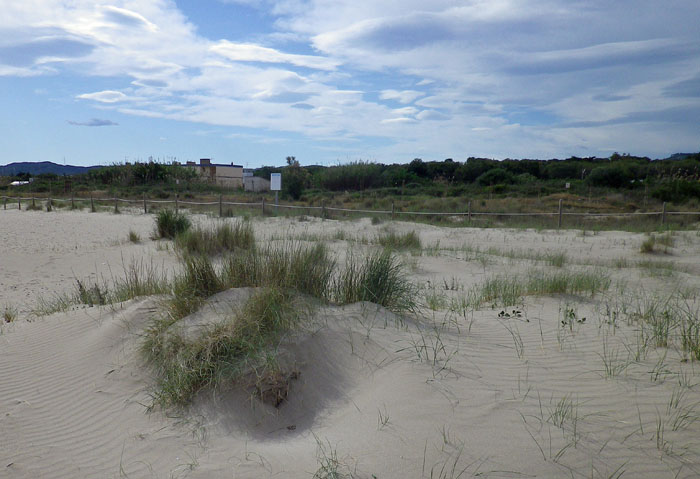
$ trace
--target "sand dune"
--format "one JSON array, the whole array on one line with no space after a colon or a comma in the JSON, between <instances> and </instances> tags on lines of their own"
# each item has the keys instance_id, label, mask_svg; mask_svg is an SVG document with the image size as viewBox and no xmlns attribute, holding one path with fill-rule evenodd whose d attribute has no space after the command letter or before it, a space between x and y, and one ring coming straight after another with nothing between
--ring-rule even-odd
<instances>
[{"instance_id":1,"label":"sand dune","mask_svg":"<svg viewBox=\"0 0 700 479\"><path fill-rule=\"evenodd\" d=\"M455 477L700 477L700 368L676 346L639 348L640 324L631 319L642 301L682 289L691 312L697 306L700 239L695 232L678 234L668 254L641 255L641 234L608 232L585 236L575 231L552 232L464 229L395 223L395 231L418 231L425 249L422 255L405 253L413 281L422 287L419 299L427 306L417 315L401 318L372 303L319 307L307 328L284 343L280 357L300 370L286 401L278 408L263 404L239 383L200 393L188 411L148 411L153 378L138 352L143 329L159 308L158 298L143 298L107 307L80 308L39 318L30 315L34 296L70 290L75 278L117 270L124 257L147 258L173 269L172 255L147 239L140 246L125 242L127 231L134 228L146 239L152 227L151 216L0 211L0 304L15 304L21 313L15 322L3 325L0 337L0 466L3 477L237 477L312 477L325 463L346 476L362 478ZM496 275L527 276L539 270L574 271L604 268L613 280L609 292L596 295L527 296L523 304L509 308L450 311L449 300L462 298L470 287ZM253 222L258 236L274 242L278 236L326 240L339 255L351 244L338 238L376 235L385 225L373 225L367 220L347 222L270 218ZM566 252L566 264L560 268L548 266L545 255ZM198 314L204 322L216 320L216 307ZM647 260L664 262L666 270L634 264ZM246 292L232 292L226 297L244 299ZM429 295L437 299L431 310L427 305ZM353 248L371 248L359 242Z\"/></svg>"}]
</instances>

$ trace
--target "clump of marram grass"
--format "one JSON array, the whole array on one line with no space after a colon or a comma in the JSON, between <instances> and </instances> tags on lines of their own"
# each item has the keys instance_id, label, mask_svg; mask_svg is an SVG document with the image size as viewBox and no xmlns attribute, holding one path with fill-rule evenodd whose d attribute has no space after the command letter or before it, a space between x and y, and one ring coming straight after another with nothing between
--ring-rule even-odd
<instances>
[{"instance_id":1,"label":"clump of marram grass","mask_svg":"<svg viewBox=\"0 0 700 479\"><path fill-rule=\"evenodd\" d=\"M18 315L17 309L9 304L5 304L3 308L2 317L3 322L8 323L13 322L17 319Z\"/></svg>"},{"instance_id":2,"label":"clump of marram grass","mask_svg":"<svg viewBox=\"0 0 700 479\"><path fill-rule=\"evenodd\" d=\"M516 276L495 276L487 279L481 284L475 286L468 296L470 304L477 307L484 303L489 303L500 306L510 306L520 304L526 295L573 294L587 294L592 296L609 288L611 280L608 274L601 270L585 271L563 271L549 272L536 270L529 274L527 278Z\"/></svg>"},{"instance_id":3,"label":"clump of marram grass","mask_svg":"<svg viewBox=\"0 0 700 479\"><path fill-rule=\"evenodd\" d=\"M249 249L254 247L255 243L255 239L252 225L247 221L238 221L232 224L228 222L220 224L212 229L197 227L189 229L177 235L175 242L177 248L181 251L191 254L198 254L217 255L227 251L232 251L239 248L244 249Z\"/></svg>"},{"instance_id":4,"label":"clump of marram grass","mask_svg":"<svg viewBox=\"0 0 700 479\"><path fill-rule=\"evenodd\" d=\"M411 231L403 234L399 234L392 231L386 232L388 233L381 234L376 237L376 243L386 248L393 249L421 249L421 242L419 237L415 231Z\"/></svg>"},{"instance_id":5,"label":"clump of marram grass","mask_svg":"<svg viewBox=\"0 0 700 479\"><path fill-rule=\"evenodd\" d=\"M655 236L651 235L649 237L644 240L640 246L640 252L643 253L650 253L654 252L655 244L656 244L656 240Z\"/></svg>"},{"instance_id":6,"label":"clump of marram grass","mask_svg":"<svg viewBox=\"0 0 700 479\"><path fill-rule=\"evenodd\" d=\"M683 351L690 355L691 359L696 361L700 361L700 311L697 307L693 308L687 301L680 304L677 309L680 320L679 323L681 344Z\"/></svg>"},{"instance_id":7,"label":"clump of marram grass","mask_svg":"<svg viewBox=\"0 0 700 479\"><path fill-rule=\"evenodd\" d=\"M477 286L478 290L477 294L472 294L472 302L477 306L483 303L489 302L499 306L510 306L520 304L526 292L524 282L518 278L497 276L495 277L487 278L481 285Z\"/></svg>"},{"instance_id":8,"label":"clump of marram grass","mask_svg":"<svg viewBox=\"0 0 700 479\"><path fill-rule=\"evenodd\" d=\"M557 294L588 294L592 296L599 292L607 290L609 288L611 280L609 275L603 271L598 269L591 271L560 271L551 273L543 271L537 271L529 275L526 284L526 293L532 295Z\"/></svg>"},{"instance_id":9,"label":"clump of marram grass","mask_svg":"<svg viewBox=\"0 0 700 479\"><path fill-rule=\"evenodd\" d=\"M186 231L191 227L191 223L188 217L183 214L167 209L158 211L155 221L156 222L154 236L156 238L161 238L174 239L179 234L181 234Z\"/></svg>"},{"instance_id":10,"label":"clump of marram grass","mask_svg":"<svg viewBox=\"0 0 700 479\"><path fill-rule=\"evenodd\" d=\"M197 310L205 299L225 289L223 282L210 259L204 255L184 255L181 260L182 266L182 273L174 278L171 297L167 304L168 313L173 322Z\"/></svg>"},{"instance_id":11,"label":"clump of marram grass","mask_svg":"<svg viewBox=\"0 0 700 479\"><path fill-rule=\"evenodd\" d=\"M663 253L668 254L670 248L674 246L675 241L673 237L669 231L665 234L661 235L657 235L651 234L644 240L640 246L640 252L648 254L657 251L657 248L661 246L663 247Z\"/></svg>"},{"instance_id":12,"label":"clump of marram grass","mask_svg":"<svg viewBox=\"0 0 700 479\"><path fill-rule=\"evenodd\" d=\"M141 242L141 238L139 234L133 230L129 230L128 236L128 240L132 243L137 244Z\"/></svg>"},{"instance_id":13,"label":"clump of marram grass","mask_svg":"<svg viewBox=\"0 0 700 479\"><path fill-rule=\"evenodd\" d=\"M567 261L567 256L564 252L555 253L547 254L545 257L546 262L551 266L557 267L561 268Z\"/></svg>"},{"instance_id":14,"label":"clump of marram grass","mask_svg":"<svg viewBox=\"0 0 700 479\"><path fill-rule=\"evenodd\" d=\"M139 261L134 260L128 264L123 264L123 277L112 278L112 288L107 300L109 304L128 300L139 297L164 294L170 291L170 283L167 274L159 270L153 262L145 263L143 260Z\"/></svg>"},{"instance_id":15,"label":"clump of marram grass","mask_svg":"<svg viewBox=\"0 0 700 479\"><path fill-rule=\"evenodd\" d=\"M174 331L169 330L172 323L165 321L157 322L147 330L143 351L158 372L159 380L153 396L156 404L166 407L187 404L197 392L206 387L217 387L223 380L235 381L265 363L266 354L274 348L285 334L296 327L303 317L290 292L279 288L265 288L251 297L238 314L234 314L201 334L195 340L188 340Z\"/></svg>"},{"instance_id":16,"label":"clump of marram grass","mask_svg":"<svg viewBox=\"0 0 700 479\"><path fill-rule=\"evenodd\" d=\"M174 279L171 298L166 301L166 314L153 320L145 335L143 350L146 356L156 367L160 379L154 394L155 403L166 407L186 404L203 387L219 384L222 378L237 380L252 370L256 371L255 389L262 399L277 406L286 396L285 384L296 373L284 373L276 364L273 347L286 332L295 329L304 314L299 302L294 300L295 293L303 293L323 300L344 303L360 301L372 301L395 311L412 310L415 306L415 289L406 278L402 263L388 250L373 253L363 259L350 255L344 269L340 273L322 242L310 247L302 243L288 242L281 245L262 248L237 249L224 258L220 268L216 268L208 256L201 254L185 254L181 255L182 273ZM207 298L225 289L244 286L263 287L262 291L250 298L240 313L227 318L194 340L186 338L177 331L177 321L200 308Z\"/></svg>"},{"instance_id":17,"label":"clump of marram grass","mask_svg":"<svg viewBox=\"0 0 700 479\"><path fill-rule=\"evenodd\" d=\"M322 242L310 247L301 243L288 242L278 246L273 246L252 250L242 250L228 256L223 263L222 280L228 287L259 286L267 286L292 289L325 300L329 299L329 288L335 268L335 261L330 257L327 247Z\"/></svg>"},{"instance_id":18,"label":"clump of marram grass","mask_svg":"<svg viewBox=\"0 0 700 479\"><path fill-rule=\"evenodd\" d=\"M105 280L90 284L76 278L75 290L69 292L55 295L49 299L41 297L32 312L39 316L43 316L67 310L76 305L101 306L126 301L137 297L163 294L169 291L170 287L167 275L159 271L153 263L146 264L142 261L132 261L129 265L123 264L123 277L114 277L109 281Z\"/></svg>"},{"instance_id":19,"label":"clump of marram grass","mask_svg":"<svg viewBox=\"0 0 700 479\"><path fill-rule=\"evenodd\" d=\"M338 303L345 304L362 301L374 302L394 311L407 311L414 310L416 306L415 293L415 288L407 279L404 267L398 258L388 250L384 250L371 253L362 260L353 254L349 254L344 268L335 278L333 299Z\"/></svg>"}]
</instances>

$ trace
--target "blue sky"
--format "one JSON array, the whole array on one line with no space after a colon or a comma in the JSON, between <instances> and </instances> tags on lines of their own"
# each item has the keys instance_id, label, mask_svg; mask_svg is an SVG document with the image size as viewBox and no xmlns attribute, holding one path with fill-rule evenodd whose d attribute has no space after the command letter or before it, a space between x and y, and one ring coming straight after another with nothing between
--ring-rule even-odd
<instances>
[{"instance_id":1,"label":"blue sky","mask_svg":"<svg viewBox=\"0 0 700 479\"><path fill-rule=\"evenodd\" d=\"M495 158L562 158L570 156L608 156L616 151L658 157L700 149L700 1L619 0L614 2L593 0L126 0L120 1L4 0L0 20L0 165L16 161L50 161L78 165L104 164L150 158L185 161L206 158L250 166L281 165L287 155L294 155L304 164L335 164L358 160L388 163L479 156Z\"/></svg>"}]
</instances>

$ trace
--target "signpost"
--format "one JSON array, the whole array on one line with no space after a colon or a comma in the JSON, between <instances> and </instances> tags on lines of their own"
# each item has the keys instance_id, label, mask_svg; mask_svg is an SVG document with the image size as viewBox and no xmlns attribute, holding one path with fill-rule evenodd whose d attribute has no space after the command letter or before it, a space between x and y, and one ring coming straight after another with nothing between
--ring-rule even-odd
<instances>
[{"instance_id":1,"label":"signpost","mask_svg":"<svg viewBox=\"0 0 700 479\"><path fill-rule=\"evenodd\" d=\"M271 173L270 178L270 187L271 191L275 191L275 205L278 206L278 193L281 189L281 173Z\"/></svg>"}]
</instances>

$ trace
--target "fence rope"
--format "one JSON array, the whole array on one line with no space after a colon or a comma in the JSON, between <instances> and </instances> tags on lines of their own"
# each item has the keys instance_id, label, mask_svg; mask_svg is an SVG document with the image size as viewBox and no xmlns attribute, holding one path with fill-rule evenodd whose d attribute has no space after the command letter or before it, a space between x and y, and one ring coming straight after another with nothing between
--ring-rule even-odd
<instances>
[{"instance_id":1,"label":"fence rope","mask_svg":"<svg viewBox=\"0 0 700 479\"><path fill-rule=\"evenodd\" d=\"M557 216L559 212L480 212L476 211L466 212L444 212L404 211L394 210L393 214L400 215L433 216L493 216L498 217L514 216L548 217ZM683 216L700 216L700 212L692 211L652 211L646 212L591 213L587 212L562 212L562 216L593 217L623 217L646 216L674 215ZM166 200L146 199L146 203L159 204L173 204L205 206L222 205L253 207L261 207L264 202L200 201ZM392 210L374 210L345 208L326 206L301 206L297 205L267 204L269 207L304 210L321 210L354 213L375 214L392 214ZM109 198L94 198L93 202L102 202L143 203L145 199L137 199L133 200L113 197ZM44 201L50 198L38 197L22 197L1 195L0 199L4 201L33 200ZM51 198L51 202L87 201L91 198L74 197L72 198Z\"/></svg>"}]
</instances>

